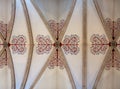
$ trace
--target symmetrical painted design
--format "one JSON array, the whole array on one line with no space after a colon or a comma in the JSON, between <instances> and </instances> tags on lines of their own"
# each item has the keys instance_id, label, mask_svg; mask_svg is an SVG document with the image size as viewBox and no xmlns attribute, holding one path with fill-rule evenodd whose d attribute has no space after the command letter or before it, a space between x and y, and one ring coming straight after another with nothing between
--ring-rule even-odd
<instances>
[{"instance_id":1,"label":"symmetrical painted design","mask_svg":"<svg viewBox=\"0 0 120 89\"><path fill-rule=\"evenodd\" d=\"M49 20L48 23L50 27L50 29L52 33L55 37L56 39L59 34L60 36L60 33L62 30L64 26L64 22L66 22L64 20L60 20L60 22L56 22L55 20Z\"/></svg>"},{"instance_id":2,"label":"symmetrical painted design","mask_svg":"<svg viewBox=\"0 0 120 89\"><path fill-rule=\"evenodd\" d=\"M60 42L61 43L57 42L53 44L49 37L50 36L38 35L36 39L36 40L38 44L37 45L36 51L38 55L39 54L40 55L45 53L49 53L49 52L52 48L52 46L57 47L62 47L66 54L68 54L77 55L79 52L79 43L78 45L79 41L79 37L78 36L73 34L74 35L69 35L71 36L67 35L66 34L65 38L62 43Z\"/></svg>"},{"instance_id":3,"label":"symmetrical painted design","mask_svg":"<svg viewBox=\"0 0 120 89\"><path fill-rule=\"evenodd\" d=\"M26 52L26 40L25 36L21 35L17 35L19 36L13 36L12 43L10 44L12 47L13 54L14 53L23 54Z\"/></svg>"},{"instance_id":4,"label":"symmetrical painted design","mask_svg":"<svg viewBox=\"0 0 120 89\"><path fill-rule=\"evenodd\" d=\"M71 7L68 13L66 13L64 14L68 14L64 21L62 18L62 20L58 19L54 20L46 18L45 16L38 5L34 0L31 0L31 1L33 4L38 13L42 19L43 21L46 26L46 27L50 33L51 37L53 38L53 42L51 43L51 40L46 36L40 35L35 39L39 39L40 37L40 40L37 40L37 46L36 48L37 54L45 54L50 52L52 46L52 48L53 48L50 54L50 55L45 63L42 68L38 75L31 86L30 89L33 89L36 84L41 77L44 72L47 68L52 69L56 68L54 67L58 67L63 70L64 66L68 74L71 84L73 89L77 89L76 88L71 72L65 57L63 52L62 49L63 44L62 43L63 38L67 27L73 11L75 4L76 0L73 0L72 5L71 3ZM75 47L71 45L72 51L75 50L72 47ZM24 7L25 5L25 0L23 0L24 2ZM44 49L39 49L42 48ZM49 41L50 43L48 43Z\"/></svg>"},{"instance_id":5,"label":"symmetrical painted design","mask_svg":"<svg viewBox=\"0 0 120 89\"><path fill-rule=\"evenodd\" d=\"M4 40L7 36L7 24L6 24L2 21L0 21L0 32L4 38Z\"/></svg>"},{"instance_id":6,"label":"symmetrical painted design","mask_svg":"<svg viewBox=\"0 0 120 89\"><path fill-rule=\"evenodd\" d=\"M63 39L62 48L63 48L65 53L68 54L69 54L69 53L73 55L77 55L79 53L79 49L78 44L79 46L78 42L79 44L79 39L78 35L70 35L72 36L66 35L64 41Z\"/></svg>"},{"instance_id":7,"label":"symmetrical painted design","mask_svg":"<svg viewBox=\"0 0 120 89\"><path fill-rule=\"evenodd\" d=\"M91 50L92 54L97 55L101 53L101 54L105 54L106 51L109 45L109 43L106 38L105 35L93 34L90 39L91 43L92 43Z\"/></svg>"},{"instance_id":8,"label":"symmetrical painted design","mask_svg":"<svg viewBox=\"0 0 120 89\"><path fill-rule=\"evenodd\" d=\"M7 57L7 53L5 49L7 46L8 48L8 43L6 41L7 35L6 37L7 33L7 24L6 24L2 21L0 21L0 39L1 37L0 42L0 50L1 48L0 53L0 68L4 68L2 67L7 66L7 61L8 61Z\"/></svg>"},{"instance_id":9,"label":"symmetrical painted design","mask_svg":"<svg viewBox=\"0 0 120 89\"><path fill-rule=\"evenodd\" d=\"M91 40L92 44L91 49L92 54L96 55L94 54L101 54L99 53L103 54L105 53L108 47L112 49L112 51L111 58L107 61L106 66L106 68L104 69L110 70L111 66L112 67L114 68L115 66L117 70L119 70L120 64L119 56L116 54L115 50L117 47L118 45L118 49L120 44L119 43L120 41L117 42L116 39L117 41L116 36L116 35L120 30L120 20L118 17L117 21L113 21L109 18L105 19L105 24L106 28L108 31L110 36L108 37L112 37L107 39L113 39L108 41L107 40L105 36L106 35L102 35L96 34L92 35Z\"/></svg>"},{"instance_id":10,"label":"symmetrical painted design","mask_svg":"<svg viewBox=\"0 0 120 89\"><path fill-rule=\"evenodd\" d=\"M65 68L64 67L63 60L62 62L63 58L62 60L60 53L59 55L58 51L57 49L53 56L48 65L49 70L50 69L54 69L54 67L59 67L61 69Z\"/></svg>"},{"instance_id":11,"label":"symmetrical painted design","mask_svg":"<svg viewBox=\"0 0 120 89\"><path fill-rule=\"evenodd\" d=\"M8 38L11 38L7 35L9 34L9 36L11 32L10 31L12 31L10 28L9 31L9 33L6 32L8 32L8 28L6 27L10 24L4 24L3 22L1 23L0 24L0 35L1 41L0 42L0 46L2 46L2 49L0 51L0 68L2 68L2 70L5 66L9 66L11 73L11 79L12 77L11 82L11 89L16 89L14 88L15 86L15 79L14 72L13 63L11 55L10 48L9 50L10 44Z\"/></svg>"},{"instance_id":12,"label":"symmetrical painted design","mask_svg":"<svg viewBox=\"0 0 120 89\"><path fill-rule=\"evenodd\" d=\"M37 54L40 54L38 55L43 54L45 53L48 54L52 48L52 42L49 37L50 36L38 35L36 39L37 43L38 42L36 50Z\"/></svg>"},{"instance_id":13,"label":"symmetrical painted design","mask_svg":"<svg viewBox=\"0 0 120 89\"><path fill-rule=\"evenodd\" d=\"M0 22L0 44L2 48L0 50L0 68L2 68L2 69L6 66L7 66L7 70L5 68L7 74L7 71L10 73L10 82L8 82L8 85L11 84L9 88L12 89L16 89L16 85L14 67L12 58L10 50L9 46L10 48L10 40L13 28L15 18L16 8L16 0L11 0L11 3L5 2L4 1L0 4L4 4L3 3L5 4L0 6L1 7L0 9L2 8L2 10L0 10L0 14L1 12L2 14L0 15L0 19L2 19ZM4 87L3 85L2 88L6 88L6 86ZM9 6L6 6L7 5ZM9 12L11 13L8 13ZM1 81L2 83L2 80Z\"/></svg>"},{"instance_id":14,"label":"symmetrical painted design","mask_svg":"<svg viewBox=\"0 0 120 89\"><path fill-rule=\"evenodd\" d=\"M106 18L105 21L106 30L109 34L110 32L110 36L111 35L113 40L117 38L117 34L119 33L120 29L120 19L119 17L116 21L112 21L110 18Z\"/></svg>"},{"instance_id":15,"label":"symmetrical painted design","mask_svg":"<svg viewBox=\"0 0 120 89\"><path fill-rule=\"evenodd\" d=\"M119 45L120 29L120 21L119 17L117 20L115 16L116 16L114 12L116 12L117 15L115 4L118 5L114 2L116 1L113 1L113 5L112 10L111 8L112 14L113 15L109 14L110 17L111 15L111 18L104 18L106 17L105 13L106 15L105 9L101 9L105 6L101 6L100 2L97 0L93 0L95 6L99 17L101 21L103 27L107 37L109 41L108 40L109 44L108 49L105 56L102 64L98 73L96 80L94 84L93 89L97 89L98 86L102 84L102 86L104 86L103 84L105 83L101 82L100 82L102 75L104 75L106 72L103 70L109 70L115 72L111 69L117 70L119 70L119 65L120 53L118 47L119 49ZM108 5L104 7L106 8L110 8L112 7L108 7L111 6L107 4L109 3L105 3ZM112 82L112 86L114 87L115 86ZM110 74L113 72L109 72ZM108 16L108 12L107 15ZM118 72L120 71L116 71ZM102 11L103 10L105 11ZM113 76L114 78L114 75ZM114 82L114 79L113 80Z\"/></svg>"},{"instance_id":16,"label":"symmetrical painted design","mask_svg":"<svg viewBox=\"0 0 120 89\"><path fill-rule=\"evenodd\" d=\"M67 72L71 82L73 89L77 89L74 87L76 87L74 81L70 70L65 57L63 52L62 49L64 50L67 55L68 53L71 54L77 55L79 51L78 43L79 41L79 37L77 35L65 36L67 37L63 39L64 33L65 35L65 30L66 30L65 26L67 26L68 22L67 24L65 20L60 20L60 22L57 22L53 20L50 20L47 22L49 26L49 28L48 28L51 34L51 36L55 39L53 39L54 41L53 46L55 47L52 49L56 51L54 52L50 55L50 59L48 59L48 63L45 65L44 65L43 69L47 64L48 68L52 69L56 67L61 68L59 69L63 69L65 68ZM67 42L64 41L66 40ZM74 45L73 43L74 41ZM33 85L34 87L34 84Z\"/></svg>"},{"instance_id":17,"label":"symmetrical painted design","mask_svg":"<svg viewBox=\"0 0 120 89\"><path fill-rule=\"evenodd\" d=\"M6 42L6 41L3 40L3 41L4 42L0 41L0 48L2 46L4 47L0 50L3 51L3 53L1 52L0 56L1 54L0 59L0 65L2 69L2 65L3 66L7 65L7 57L6 56L2 56L2 55L7 55L7 53L5 54L4 50L5 52L6 47L7 48L11 46L12 46L12 49L13 53L24 54L26 50L25 44L26 46L26 40L25 36L21 35L17 36L14 36L12 40L12 43L11 44Z\"/></svg>"},{"instance_id":18,"label":"symmetrical painted design","mask_svg":"<svg viewBox=\"0 0 120 89\"><path fill-rule=\"evenodd\" d=\"M79 43L78 45L79 41L79 37L77 35L73 34L74 35L66 35L62 43L58 41L57 41L54 43L52 43L52 42L49 37L50 36L38 35L36 39L36 40L38 44L37 43L36 51L38 55L45 54L45 53L49 53L53 46L54 48L55 46L56 52L52 58L52 59L49 64L49 68L54 68L54 66L58 66L62 69L63 69L63 65L58 51L60 50L58 50L60 47L63 48L64 52L67 54L77 55L79 52Z\"/></svg>"},{"instance_id":19,"label":"symmetrical painted design","mask_svg":"<svg viewBox=\"0 0 120 89\"><path fill-rule=\"evenodd\" d=\"M109 54L112 56L110 58L106 64L105 68L106 70L110 70L111 68L115 68L115 69L120 71L120 57L118 55L120 54L117 55L114 51L116 50L112 50L112 54Z\"/></svg>"}]
</instances>

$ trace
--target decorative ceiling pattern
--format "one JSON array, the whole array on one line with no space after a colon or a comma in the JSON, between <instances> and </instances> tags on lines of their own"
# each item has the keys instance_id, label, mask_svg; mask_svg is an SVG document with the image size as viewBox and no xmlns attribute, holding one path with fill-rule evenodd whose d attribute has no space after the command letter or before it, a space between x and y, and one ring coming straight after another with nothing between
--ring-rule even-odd
<instances>
[{"instance_id":1,"label":"decorative ceiling pattern","mask_svg":"<svg viewBox=\"0 0 120 89\"><path fill-rule=\"evenodd\" d=\"M38 45L36 49L37 54L41 55L45 53L49 53L53 46L54 47L56 48L56 52L53 57L54 58L50 61L49 65L50 64L49 66L52 66L48 68L53 68L55 66L62 66L63 64L60 58L59 59L60 56L58 51L60 50L58 48L62 47L65 53L65 54L69 54L69 53L73 55L77 55L77 54L79 51L78 42L79 44L79 37L76 35L72 35L70 36L66 35L64 41L63 39L63 43L62 43L58 41L57 41L54 43L52 43L48 36L38 35L37 38ZM23 52L24 49L25 48L21 49ZM16 47L15 50L17 49ZM57 37L56 39L58 39ZM23 43L22 41L21 43Z\"/></svg>"},{"instance_id":2,"label":"decorative ceiling pattern","mask_svg":"<svg viewBox=\"0 0 120 89\"><path fill-rule=\"evenodd\" d=\"M79 41L79 37L76 35L66 36L63 42L62 41L64 35L66 31L67 26L71 17L75 4L76 1L74 0L71 2L73 3L69 11L67 14L67 18L66 16L65 19L60 20L56 19L58 20L52 20L51 18L47 19L43 13L45 13L45 12L41 10L41 8L35 3L37 2L32 0L33 4L43 21L51 35L54 40L54 42L52 43L48 36L41 36L40 34L38 38L37 36L38 41L37 52L38 54L49 53L49 52L53 46L53 51L50 55L47 61L46 62L38 75L30 88L34 88L38 81L38 79L40 79L42 75L47 68L48 65L48 68L53 69L56 67L59 67L61 69L65 68L67 72L73 89L76 89L74 81L72 75L70 71L70 69L67 63L66 64L66 59L62 50L62 47L65 52L66 53L77 54L79 51L78 43ZM55 17L54 14L53 17ZM39 47L41 48L38 48ZM41 50L38 50L39 49ZM44 53L41 53L42 52Z\"/></svg>"},{"instance_id":3,"label":"decorative ceiling pattern","mask_svg":"<svg viewBox=\"0 0 120 89\"><path fill-rule=\"evenodd\" d=\"M12 43L10 44L12 47L12 49L13 53L24 54L26 50L26 40L25 36L21 35L17 36L13 36Z\"/></svg>"},{"instance_id":4,"label":"decorative ceiling pattern","mask_svg":"<svg viewBox=\"0 0 120 89\"><path fill-rule=\"evenodd\" d=\"M89 1L85 0L40 0L10 0L11 3L5 2L1 0L2 4L0 3L0 64L0 80L3 80L9 84L6 88L6 83L0 81L0 89L39 89L37 88L44 89L89 89L119 89L120 85L116 82L119 82L120 60L120 21L119 14L117 14L118 7L119 6L115 4L120 1L110 0L110 3L106 3L106 1L90 0ZM96 25L92 26L92 23L88 21L90 21L90 15L95 15L95 18L92 19L96 21ZM96 9L95 13L91 13L93 8L92 3L93 3ZM104 79L108 78L110 75L109 79L111 79L109 85ZM52 79L46 87L46 83L50 78ZM79 23L78 19L81 15L82 19ZM99 61L95 63L94 61L97 57ZM89 62L93 59L93 63ZM82 5L81 9L78 7ZM95 28L97 31L93 32ZM112 11L112 15L108 15L111 13ZM16 60L20 58L22 60ZM6 79L3 79L4 75ZM96 69L93 68L95 65ZM5 8L4 10L1 8ZM97 15L95 14L97 11ZM76 63L81 62L78 64ZM100 29L100 31L97 30Z\"/></svg>"},{"instance_id":5,"label":"decorative ceiling pattern","mask_svg":"<svg viewBox=\"0 0 120 89\"><path fill-rule=\"evenodd\" d=\"M10 49L9 47L11 46L10 43L10 39L12 31L13 27L12 29L14 23L15 9L15 3L12 1L11 0L6 3L4 2L6 1L1 0L2 4L1 2L2 5L0 7L1 9L0 10L2 14L2 16L0 13L0 42L1 40L0 47L1 45L0 54L0 70L2 74L3 72L3 75L7 75L5 77L8 77L9 76L9 72L8 75L6 72L5 74L3 70L7 70L6 69L10 71L10 74L11 80L7 79L5 80L9 80L5 82L9 82L11 83L11 85L9 84L5 87L8 88L15 89L15 82L14 67L13 62L11 54ZM4 79L2 79L3 81L1 82L0 83L0 87L3 88L4 88L4 81L5 81L4 76L2 76L0 78L2 77ZM8 15L10 16L10 20L6 20L6 18L7 18L5 14L6 14L6 11L5 9L7 9L9 10L8 11L7 13L9 13ZM9 5L11 8L8 9L8 8L6 8L5 4L6 6L7 4L9 8ZM12 10L12 12L10 13L9 12ZM13 6L11 4L12 2Z\"/></svg>"},{"instance_id":6,"label":"decorative ceiling pattern","mask_svg":"<svg viewBox=\"0 0 120 89\"><path fill-rule=\"evenodd\" d=\"M36 50L37 54L41 55L42 54L46 54L44 53L48 54L52 48L53 45L51 40L50 40L49 36L39 35L38 35L36 39L37 43L38 41L38 47L37 45Z\"/></svg>"},{"instance_id":7,"label":"decorative ceiling pattern","mask_svg":"<svg viewBox=\"0 0 120 89\"><path fill-rule=\"evenodd\" d=\"M107 14L106 16L103 9L102 10L101 2L97 1L99 0L94 0L94 3L97 11L105 32L106 33L106 37L105 35L94 34L91 38L92 45L91 50L91 51L94 55L97 54L97 55L101 54L105 54L105 57L102 64L97 76L96 81L95 81L93 89L99 89L101 87L103 89L105 88L105 85L101 85L102 83L100 82L102 78L102 76L106 73L108 73L104 71L106 70L108 71L112 70L114 73L118 73L113 70L115 69L119 71L120 66L119 47L120 43L119 45L120 28L119 18L118 17L116 21L114 20L115 18L114 19L115 13L114 14L115 6L115 1L113 0L113 2L112 13L113 13L111 18L107 17L106 18ZM116 84L110 83L113 84L111 88L109 89L115 89L113 88L117 89L118 85L116 87ZM115 79L111 80L114 81L118 81ZM111 7L106 7L109 8ZM107 86L106 88L108 89ZM107 53L106 51L107 49ZM111 73L112 75L112 72Z\"/></svg>"},{"instance_id":8,"label":"decorative ceiling pattern","mask_svg":"<svg viewBox=\"0 0 120 89\"><path fill-rule=\"evenodd\" d=\"M119 59L119 58L115 53L116 49L115 51L116 47L118 47L120 45L118 40L118 42L117 43L114 39L116 38L115 32L116 34L118 32L120 28L119 27L120 23L119 25L119 19L117 22L113 21L111 21L111 20L107 18L105 24L106 22L106 25L108 29L111 34L112 38L109 38L113 40L111 41L107 41L106 37L105 36L105 35L94 34L91 38L92 45L91 50L91 51L94 55L97 54L101 54L99 53L104 54L105 54L106 51L108 47L111 49L112 49L111 59L107 62L109 63L105 63L108 65L106 65L106 69L110 69L110 67L116 67L119 71L119 65L120 67L119 62L120 64Z\"/></svg>"},{"instance_id":9,"label":"decorative ceiling pattern","mask_svg":"<svg viewBox=\"0 0 120 89\"><path fill-rule=\"evenodd\" d=\"M58 37L63 29L65 22L64 20L60 20L60 22L56 22L55 20L49 20L48 23L50 27L50 29L53 34L53 36L57 39L55 40L60 39Z\"/></svg>"}]
</instances>

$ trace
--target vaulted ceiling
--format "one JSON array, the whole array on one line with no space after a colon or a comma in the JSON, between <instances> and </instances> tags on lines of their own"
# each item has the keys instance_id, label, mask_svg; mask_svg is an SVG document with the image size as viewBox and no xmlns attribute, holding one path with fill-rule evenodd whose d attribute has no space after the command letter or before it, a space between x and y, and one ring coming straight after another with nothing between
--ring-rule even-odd
<instances>
[{"instance_id":1,"label":"vaulted ceiling","mask_svg":"<svg viewBox=\"0 0 120 89\"><path fill-rule=\"evenodd\" d=\"M119 74L120 68L120 10L119 12L120 4L120 0L0 0L0 89L119 89L120 87L120 72Z\"/></svg>"}]
</instances>

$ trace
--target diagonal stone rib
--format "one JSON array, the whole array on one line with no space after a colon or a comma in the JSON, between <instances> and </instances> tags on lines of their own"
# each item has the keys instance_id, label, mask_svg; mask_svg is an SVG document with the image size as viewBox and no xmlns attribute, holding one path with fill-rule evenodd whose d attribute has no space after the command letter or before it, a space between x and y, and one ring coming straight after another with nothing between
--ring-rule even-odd
<instances>
[{"instance_id":1,"label":"diagonal stone rib","mask_svg":"<svg viewBox=\"0 0 120 89\"><path fill-rule=\"evenodd\" d=\"M97 0L93 0L97 11L99 17L103 26L105 32L110 42L112 39L111 32L108 30L110 29L106 27L106 22L104 17L103 16L102 12L98 3Z\"/></svg>"},{"instance_id":2,"label":"diagonal stone rib","mask_svg":"<svg viewBox=\"0 0 120 89\"><path fill-rule=\"evenodd\" d=\"M70 81L72 86L72 89L76 89L76 86L71 72L70 68L66 59L62 50L62 48L59 48L59 52L61 56L61 60L63 61L64 66L66 70Z\"/></svg>"},{"instance_id":3,"label":"diagonal stone rib","mask_svg":"<svg viewBox=\"0 0 120 89\"><path fill-rule=\"evenodd\" d=\"M15 20L16 15L15 17L16 11L16 0L12 0L12 7L11 5L12 10L11 13L12 11L10 21L7 26L7 31L8 31L6 35L6 42L8 43L10 40L13 29L14 24Z\"/></svg>"},{"instance_id":4,"label":"diagonal stone rib","mask_svg":"<svg viewBox=\"0 0 120 89\"><path fill-rule=\"evenodd\" d=\"M34 0L31 0L31 1L33 4L38 13L42 19L48 30L52 37L55 42L56 40L56 38L54 34L51 30L50 26L49 25L50 20L47 20L42 11ZM59 33L60 40L58 41L61 41L66 31L67 26L69 22L74 8L76 1L77 0L72 0L72 6L71 4L70 9L66 18L64 25L65 26L61 28L62 31L60 35ZM59 23L58 21L57 23ZM58 30L58 27L57 28Z\"/></svg>"},{"instance_id":5,"label":"diagonal stone rib","mask_svg":"<svg viewBox=\"0 0 120 89\"><path fill-rule=\"evenodd\" d=\"M11 71L11 89L16 89L16 85L15 74L13 62L13 60L10 49L8 46L6 49L6 53L8 60L8 65Z\"/></svg>"},{"instance_id":6,"label":"diagonal stone rib","mask_svg":"<svg viewBox=\"0 0 120 89\"><path fill-rule=\"evenodd\" d=\"M5 50L5 48L1 48L3 49L0 51L0 58Z\"/></svg>"},{"instance_id":7,"label":"diagonal stone rib","mask_svg":"<svg viewBox=\"0 0 120 89\"><path fill-rule=\"evenodd\" d=\"M6 24L2 21L0 21L0 32L3 38L6 39L7 33L7 24Z\"/></svg>"},{"instance_id":8,"label":"diagonal stone rib","mask_svg":"<svg viewBox=\"0 0 120 89\"><path fill-rule=\"evenodd\" d=\"M4 38L0 32L0 37L3 42L4 42Z\"/></svg>"},{"instance_id":9,"label":"diagonal stone rib","mask_svg":"<svg viewBox=\"0 0 120 89\"><path fill-rule=\"evenodd\" d=\"M31 0L31 1L33 5L37 11L38 13L45 25L48 30L54 41L56 40L53 35L52 30L51 32L50 27L47 20L39 7L34 1L35 0Z\"/></svg>"},{"instance_id":10,"label":"diagonal stone rib","mask_svg":"<svg viewBox=\"0 0 120 89\"><path fill-rule=\"evenodd\" d=\"M51 61L54 54L56 51L56 49L54 48L47 60L41 70L38 74L34 81L30 87L30 89L33 89L43 74L46 69L48 68L48 63L49 65L50 59Z\"/></svg>"},{"instance_id":11,"label":"diagonal stone rib","mask_svg":"<svg viewBox=\"0 0 120 89\"><path fill-rule=\"evenodd\" d=\"M103 14L101 10L97 0L93 0L97 11L103 26L106 34L109 40L110 41L111 41L113 37L112 38L112 33L113 33L111 29L112 28L112 29L116 30L114 34L115 38L114 37L115 41L119 38L120 34L120 19L119 17L115 23L113 25L113 22L110 18L105 19L103 16ZM113 26L114 25L115 28L113 28ZM111 28L110 28L110 27L111 27Z\"/></svg>"},{"instance_id":12,"label":"diagonal stone rib","mask_svg":"<svg viewBox=\"0 0 120 89\"><path fill-rule=\"evenodd\" d=\"M97 86L101 77L104 70L107 62L109 61L111 57L112 50L113 49L109 48L105 56L102 64L98 73L94 84L93 89L97 89Z\"/></svg>"},{"instance_id":13,"label":"diagonal stone rib","mask_svg":"<svg viewBox=\"0 0 120 89\"><path fill-rule=\"evenodd\" d=\"M5 66L7 66L7 57L5 49L2 49L0 56L0 69L1 69Z\"/></svg>"},{"instance_id":14,"label":"diagonal stone rib","mask_svg":"<svg viewBox=\"0 0 120 89\"><path fill-rule=\"evenodd\" d=\"M61 69L65 68L68 74L68 76L72 86L72 89L76 89L75 83L73 78L72 75L71 71L68 64L66 59L61 48L58 48L58 58L57 57L55 54L56 54L56 50L57 48L54 48L52 52L48 58L48 60L46 62L37 76L35 80L31 86L30 89L33 89L43 74L44 72L47 68L54 69L54 67L59 67ZM53 64L50 63L53 62ZM53 61L54 60L56 61Z\"/></svg>"},{"instance_id":15,"label":"diagonal stone rib","mask_svg":"<svg viewBox=\"0 0 120 89\"><path fill-rule=\"evenodd\" d=\"M65 21L64 26L62 30L63 30L60 34L59 41L63 41L62 40L67 29L69 23L74 10L75 6L77 0L73 0L72 5L69 12Z\"/></svg>"}]
</instances>

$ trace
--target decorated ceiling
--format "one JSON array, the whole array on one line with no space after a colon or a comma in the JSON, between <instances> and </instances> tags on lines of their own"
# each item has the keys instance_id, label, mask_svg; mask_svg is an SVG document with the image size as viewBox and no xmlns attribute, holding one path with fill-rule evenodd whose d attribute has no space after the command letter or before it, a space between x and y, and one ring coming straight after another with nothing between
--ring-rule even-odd
<instances>
[{"instance_id":1,"label":"decorated ceiling","mask_svg":"<svg viewBox=\"0 0 120 89\"><path fill-rule=\"evenodd\" d=\"M120 0L0 0L0 89L120 89L120 36L120 13L119 8Z\"/></svg>"}]
</instances>

